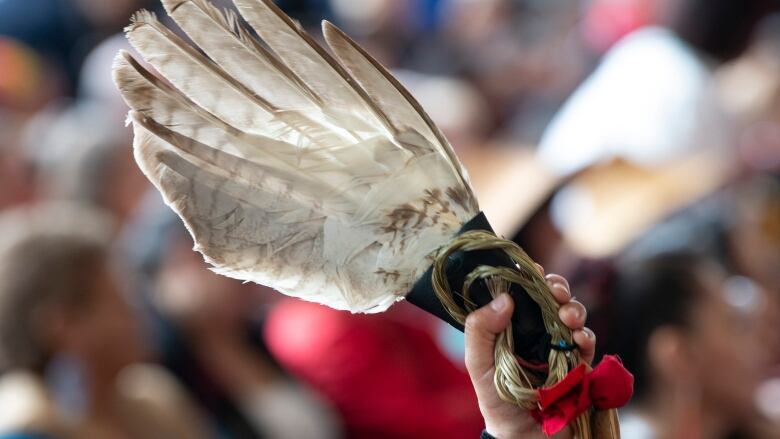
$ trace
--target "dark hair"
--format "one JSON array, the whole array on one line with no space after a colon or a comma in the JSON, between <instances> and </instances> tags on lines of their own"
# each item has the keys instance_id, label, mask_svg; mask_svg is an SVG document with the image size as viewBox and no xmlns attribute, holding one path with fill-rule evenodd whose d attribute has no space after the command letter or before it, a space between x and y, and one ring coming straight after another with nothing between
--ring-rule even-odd
<instances>
[{"instance_id":1,"label":"dark hair","mask_svg":"<svg viewBox=\"0 0 780 439\"><path fill-rule=\"evenodd\" d=\"M612 345L609 349L620 356L629 371L633 372L635 379L635 401L641 401L651 384L647 347L650 337L658 328L670 326L684 328L688 326L693 308L700 298L704 287L700 284L699 275L703 266L709 263L709 259L694 253L682 252L664 254L647 259L630 263L618 269L614 292L613 324L610 329Z\"/></svg>"},{"instance_id":2,"label":"dark hair","mask_svg":"<svg viewBox=\"0 0 780 439\"><path fill-rule=\"evenodd\" d=\"M89 296L96 269L104 263L109 251L110 222L101 214L73 206L57 205L43 205L27 210L11 211L0 216L0 371L23 369L42 372L51 355L42 334L40 310L50 305L71 307L77 309L83 307Z\"/></svg>"},{"instance_id":3,"label":"dark hair","mask_svg":"<svg viewBox=\"0 0 780 439\"><path fill-rule=\"evenodd\" d=\"M760 21L779 8L780 4L777 0L683 0L672 18L670 25L677 35L701 52L720 62L725 62L737 57L749 46L755 30Z\"/></svg>"}]
</instances>

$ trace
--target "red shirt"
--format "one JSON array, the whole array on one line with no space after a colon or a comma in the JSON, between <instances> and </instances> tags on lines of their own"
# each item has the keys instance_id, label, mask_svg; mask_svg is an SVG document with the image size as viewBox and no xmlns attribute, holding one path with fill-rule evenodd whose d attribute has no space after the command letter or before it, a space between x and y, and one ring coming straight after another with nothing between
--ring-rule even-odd
<instances>
[{"instance_id":1,"label":"red shirt","mask_svg":"<svg viewBox=\"0 0 780 439\"><path fill-rule=\"evenodd\" d=\"M431 333L436 323L434 318L406 303L395 304L387 313L371 315L356 315L293 299L279 303L271 313L265 331L269 348L282 365L309 384L332 402L342 414L348 438L474 438L480 435L483 425L475 394L467 374L444 355Z\"/></svg>"}]
</instances>

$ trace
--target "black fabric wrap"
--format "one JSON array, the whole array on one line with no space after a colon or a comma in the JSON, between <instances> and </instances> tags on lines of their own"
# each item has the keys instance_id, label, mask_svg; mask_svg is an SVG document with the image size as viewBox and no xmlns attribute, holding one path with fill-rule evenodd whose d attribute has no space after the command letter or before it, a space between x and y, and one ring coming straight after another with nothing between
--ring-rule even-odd
<instances>
[{"instance_id":1,"label":"black fabric wrap","mask_svg":"<svg viewBox=\"0 0 780 439\"><path fill-rule=\"evenodd\" d=\"M550 348L551 337L545 330L539 305L518 285L512 284L510 290L515 306L512 320L515 349L515 354L527 362L535 364L546 364ZM445 268L447 278L454 295L454 300L462 307L463 299L460 294L465 277L474 269L481 265L515 267L514 263L507 254L500 250L483 250L485 251L455 252L450 256ZM453 319L435 295L431 284L432 266L425 273L415 284L406 298L412 304L440 318L462 332L464 327ZM480 307L490 302L492 298L484 281L476 281L470 289L470 299ZM481 213L465 224L457 235L473 230L493 231L484 214Z\"/></svg>"}]
</instances>

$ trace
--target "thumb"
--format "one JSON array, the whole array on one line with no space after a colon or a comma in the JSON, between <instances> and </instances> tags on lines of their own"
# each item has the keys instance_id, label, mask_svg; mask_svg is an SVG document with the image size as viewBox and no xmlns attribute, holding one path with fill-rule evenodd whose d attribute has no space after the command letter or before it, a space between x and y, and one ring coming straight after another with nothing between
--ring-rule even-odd
<instances>
[{"instance_id":1,"label":"thumb","mask_svg":"<svg viewBox=\"0 0 780 439\"><path fill-rule=\"evenodd\" d=\"M472 380L476 381L493 369L495 364L494 353L496 336L505 329L511 320L514 305L509 295L504 293L498 296L487 305L471 313L467 318L465 324L465 361L468 372Z\"/></svg>"}]
</instances>

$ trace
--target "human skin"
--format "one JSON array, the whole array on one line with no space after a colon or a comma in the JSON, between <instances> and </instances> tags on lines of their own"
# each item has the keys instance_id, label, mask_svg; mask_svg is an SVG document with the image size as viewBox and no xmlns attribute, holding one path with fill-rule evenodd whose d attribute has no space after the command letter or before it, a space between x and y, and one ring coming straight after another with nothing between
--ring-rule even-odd
<instances>
[{"instance_id":1,"label":"human skin","mask_svg":"<svg viewBox=\"0 0 780 439\"><path fill-rule=\"evenodd\" d=\"M520 438L527 439L548 438L542 432L539 425L526 410L500 399L493 382L495 371L494 353L496 337L510 324L514 305L508 293L496 297L492 302L470 314L465 322L465 363L477 395L481 412L485 421L486 431L497 439ZM548 274L545 278L556 300L560 305L559 316L563 323L570 329L583 361L590 363L594 358L596 338L593 332L584 326L587 314L585 307L580 303L572 299L568 283L563 277L555 274ZM568 428L553 437L556 438L572 438L572 431Z\"/></svg>"}]
</instances>

